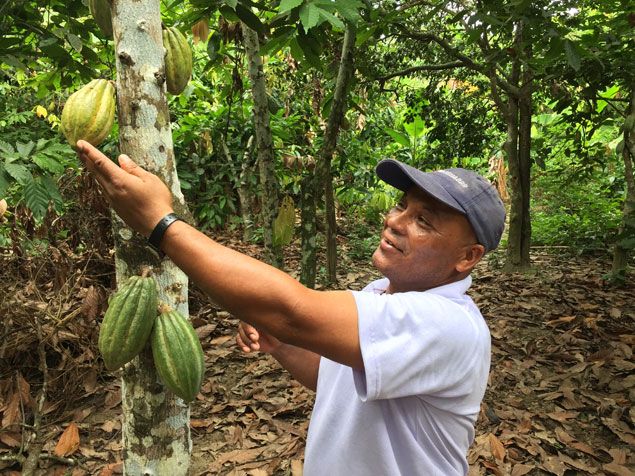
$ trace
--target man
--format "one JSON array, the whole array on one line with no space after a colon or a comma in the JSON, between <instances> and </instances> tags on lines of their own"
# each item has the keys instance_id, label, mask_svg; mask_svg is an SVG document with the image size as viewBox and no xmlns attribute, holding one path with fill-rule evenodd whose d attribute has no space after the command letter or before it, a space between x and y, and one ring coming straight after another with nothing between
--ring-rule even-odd
<instances>
[{"instance_id":1,"label":"man","mask_svg":"<svg viewBox=\"0 0 635 476\"><path fill-rule=\"evenodd\" d=\"M236 340L244 351L259 350L268 351L302 383L317 391L308 435L304 472L305 476L372 475L465 475L468 470L466 454L474 436L474 426L486 385L490 360L490 336L484 320L466 292L471 283L470 272L486 252L499 245L506 213L496 191L484 178L460 168L426 174L395 160L384 160L376 167L379 177L405 192L401 201L388 213L373 263L386 278L369 284L362 292L310 290L277 269L222 246L182 221L173 221L171 194L159 178L138 167L126 156L119 157L120 168L88 143L79 141L79 156L101 185L112 206L127 224L148 238L220 305L243 321Z\"/></svg>"}]
</instances>

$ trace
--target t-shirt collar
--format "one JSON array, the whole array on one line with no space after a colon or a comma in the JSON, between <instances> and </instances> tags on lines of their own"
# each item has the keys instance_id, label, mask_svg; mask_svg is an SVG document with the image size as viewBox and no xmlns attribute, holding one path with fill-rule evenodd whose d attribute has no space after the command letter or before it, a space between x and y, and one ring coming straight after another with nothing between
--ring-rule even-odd
<instances>
[{"instance_id":1,"label":"t-shirt collar","mask_svg":"<svg viewBox=\"0 0 635 476\"><path fill-rule=\"evenodd\" d=\"M423 292L439 295L447 298L452 299L458 298L464 295L470 287L472 283L472 278L469 274L467 277L459 281L454 282L450 283L437 287L425 291Z\"/></svg>"}]
</instances>

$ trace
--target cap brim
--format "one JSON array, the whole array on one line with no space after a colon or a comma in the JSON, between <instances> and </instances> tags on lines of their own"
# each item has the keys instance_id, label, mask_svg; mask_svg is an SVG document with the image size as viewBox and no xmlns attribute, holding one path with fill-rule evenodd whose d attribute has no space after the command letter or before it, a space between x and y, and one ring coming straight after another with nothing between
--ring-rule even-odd
<instances>
[{"instance_id":1,"label":"cap brim","mask_svg":"<svg viewBox=\"0 0 635 476\"><path fill-rule=\"evenodd\" d=\"M464 209L444 187L439 182L444 179L432 173L422 172L408 165L392 159L384 159L377 164L376 169L376 173L380 179L400 190L407 191L410 187L415 186L442 203L463 214L466 213Z\"/></svg>"}]
</instances>

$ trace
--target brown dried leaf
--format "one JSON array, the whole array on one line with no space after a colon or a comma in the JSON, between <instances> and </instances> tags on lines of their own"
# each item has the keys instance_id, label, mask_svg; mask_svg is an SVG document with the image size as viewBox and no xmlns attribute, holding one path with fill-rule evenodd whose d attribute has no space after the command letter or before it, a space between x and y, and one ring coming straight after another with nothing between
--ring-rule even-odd
<instances>
[{"instance_id":1,"label":"brown dried leaf","mask_svg":"<svg viewBox=\"0 0 635 476\"><path fill-rule=\"evenodd\" d=\"M7 446L11 448L17 448L21 446L21 440L20 433L14 432L2 431L4 432L0 432L0 442Z\"/></svg>"},{"instance_id":2,"label":"brown dried leaf","mask_svg":"<svg viewBox=\"0 0 635 476\"><path fill-rule=\"evenodd\" d=\"M2 428L6 428L15 424L19 423L21 415L20 402L20 396L19 392L14 392L9 400L9 402L3 413Z\"/></svg>"},{"instance_id":3,"label":"brown dried leaf","mask_svg":"<svg viewBox=\"0 0 635 476\"><path fill-rule=\"evenodd\" d=\"M505 447L500 441L494 434L490 433L488 436L490 448L492 454L496 460L503 461L505 457L506 453Z\"/></svg>"},{"instance_id":4,"label":"brown dried leaf","mask_svg":"<svg viewBox=\"0 0 635 476\"><path fill-rule=\"evenodd\" d=\"M80 313L85 317L90 320L94 320L97 316L99 312L100 296L99 291L95 287L91 285L86 291L86 295L83 300L80 309Z\"/></svg>"},{"instance_id":5,"label":"brown dried leaf","mask_svg":"<svg viewBox=\"0 0 635 476\"><path fill-rule=\"evenodd\" d=\"M62 434L55 448L54 452L55 456L64 457L71 455L79 448L80 443L78 427L75 423L71 422L66 429Z\"/></svg>"},{"instance_id":6,"label":"brown dried leaf","mask_svg":"<svg viewBox=\"0 0 635 476\"><path fill-rule=\"evenodd\" d=\"M614 463L609 463L602 466L602 467L609 475L622 476L634 476L635 472L624 466Z\"/></svg>"},{"instance_id":7,"label":"brown dried leaf","mask_svg":"<svg viewBox=\"0 0 635 476\"><path fill-rule=\"evenodd\" d=\"M512 469L511 476L523 476L527 474L534 469L534 465L519 464L515 464Z\"/></svg>"},{"instance_id":8,"label":"brown dried leaf","mask_svg":"<svg viewBox=\"0 0 635 476\"><path fill-rule=\"evenodd\" d=\"M98 475L99 476L111 476L114 474L123 474L123 464L122 462L118 462L116 463L112 463L107 465L103 468L102 469Z\"/></svg>"}]
</instances>

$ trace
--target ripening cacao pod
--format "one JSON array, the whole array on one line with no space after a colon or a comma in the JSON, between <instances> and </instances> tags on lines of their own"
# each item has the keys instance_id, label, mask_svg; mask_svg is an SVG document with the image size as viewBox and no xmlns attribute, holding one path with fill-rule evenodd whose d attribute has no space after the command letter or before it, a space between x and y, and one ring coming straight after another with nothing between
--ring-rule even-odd
<instances>
[{"instance_id":1,"label":"ripening cacao pod","mask_svg":"<svg viewBox=\"0 0 635 476\"><path fill-rule=\"evenodd\" d=\"M118 291L113 294L109 300L109 305L101 325L98 346L103 358L106 367L110 370L118 369L130 361L141 352L149 339L157 313L158 298L157 285L152 277L131 276Z\"/></svg>"},{"instance_id":2,"label":"ripening cacao pod","mask_svg":"<svg viewBox=\"0 0 635 476\"><path fill-rule=\"evenodd\" d=\"M104 79L95 79L71 95L67 100L62 112L60 128L71 146L75 147L78 140L83 139L95 146L99 144L110 134L115 118L115 88L112 82Z\"/></svg>"},{"instance_id":3,"label":"ripening cacao pod","mask_svg":"<svg viewBox=\"0 0 635 476\"><path fill-rule=\"evenodd\" d=\"M167 27L163 29L163 44L166 50L165 57L165 72L167 89L171 94L178 95L184 90L188 83L192 73L192 52L188 42L184 35L175 27Z\"/></svg>"},{"instance_id":4,"label":"ripening cacao pod","mask_svg":"<svg viewBox=\"0 0 635 476\"><path fill-rule=\"evenodd\" d=\"M156 319L152 332L151 343L154 362L158 374L163 383L175 394L188 403L193 400L200 390L205 369L203 350L197 335L189 320L177 310L163 310Z\"/></svg>"},{"instance_id":5,"label":"ripening cacao pod","mask_svg":"<svg viewBox=\"0 0 635 476\"><path fill-rule=\"evenodd\" d=\"M108 38L112 38L113 36L111 7L110 0L89 0L88 4L90 12L103 34Z\"/></svg>"}]
</instances>

